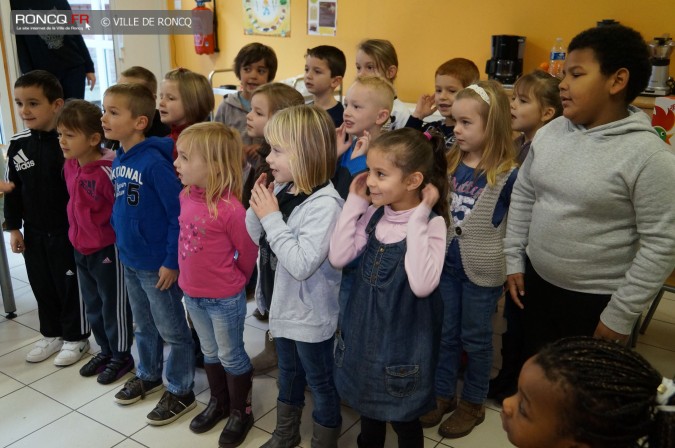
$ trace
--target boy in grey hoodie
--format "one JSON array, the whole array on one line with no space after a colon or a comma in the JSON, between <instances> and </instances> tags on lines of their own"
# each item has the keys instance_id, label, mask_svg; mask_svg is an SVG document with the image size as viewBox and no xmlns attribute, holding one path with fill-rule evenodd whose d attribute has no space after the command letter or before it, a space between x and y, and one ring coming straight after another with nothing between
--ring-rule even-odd
<instances>
[{"instance_id":1,"label":"boy in grey hoodie","mask_svg":"<svg viewBox=\"0 0 675 448\"><path fill-rule=\"evenodd\" d=\"M560 91L564 114L537 132L513 190L505 243L509 293L516 304L524 310L524 327L527 353L534 354L544 344L566 336L585 335L626 343L636 319L654 296L675 264L675 157L651 127L648 116L630 104L646 86L650 73L648 48L638 32L620 25L587 29L571 41Z\"/></svg>"}]
</instances>

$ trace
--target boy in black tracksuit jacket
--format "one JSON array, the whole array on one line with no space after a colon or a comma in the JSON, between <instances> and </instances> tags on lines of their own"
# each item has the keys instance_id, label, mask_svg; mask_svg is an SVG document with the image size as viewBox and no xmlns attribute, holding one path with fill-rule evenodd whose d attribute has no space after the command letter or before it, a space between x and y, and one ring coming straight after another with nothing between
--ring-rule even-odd
<instances>
[{"instance_id":1,"label":"boy in black tracksuit jacket","mask_svg":"<svg viewBox=\"0 0 675 448\"><path fill-rule=\"evenodd\" d=\"M66 211L68 195L63 174L64 159L55 127L55 119L63 103L60 85L54 76L44 71L33 71L19 78L15 85L15 97L18 109L28 128L11 138L5 180L14 184L14 189L6 194L4 208L7 229L11 234L10 244L13 252L24 254L29 282L37 300L40 329L43 337L27 355L28 362L43 361L61 349L54 362L58 366L69 365L79 360L88 348L89 328L79 294L73 248L68 238L68 221ZM24 235L20 230L23 224Z\"/></svg>"}]
</instances>

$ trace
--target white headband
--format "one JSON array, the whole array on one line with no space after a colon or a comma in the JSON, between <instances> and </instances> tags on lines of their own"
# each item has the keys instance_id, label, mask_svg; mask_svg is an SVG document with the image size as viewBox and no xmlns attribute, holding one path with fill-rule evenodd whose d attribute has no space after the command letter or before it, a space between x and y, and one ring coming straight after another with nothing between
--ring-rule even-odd
<instances>
[{"instance_id":1,"label":"white headband","mask_svg":"<svg viewBox=\"0 0 675 448\"><path fill-rule=\"evenodd\" d=\"M656 400L658 404L657 408L662 411L671 412L675 411L675 405L669 405L668 403L671 397L675 396L675 383L671 379L663 377L661 384L658 386Z\"/></svg>"},{"instance_id":2,"label":"white headband","mask_svg":"<svg viewBox=\"0 0 675 448\"><path fill-rule=\"evenodd\" d=\"M478 94L489 106L490 104L490 99L487 93L484 88L481 87L476 84L472 84L466 87L466 88L472 90Z\"/></svg>"}]
</instances>

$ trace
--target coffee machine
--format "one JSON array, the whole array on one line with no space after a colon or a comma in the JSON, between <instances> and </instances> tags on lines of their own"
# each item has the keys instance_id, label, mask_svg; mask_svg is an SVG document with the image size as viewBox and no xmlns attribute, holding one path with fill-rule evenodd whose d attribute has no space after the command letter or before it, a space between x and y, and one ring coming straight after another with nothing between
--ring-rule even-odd
<instances>
[{"instance_id":1,"label":"coffee machine","mask_svg":"<svg viewBox=\"0 0 675 448\"><path fill-rule=\"evenodd\" d=\"M669 72L670 56L675 46L675 42L667 35L660 37L655 37L652 41L648 43L651 55L650 62L652 66L652 70L648 85L643 94L653 96L663 96L671 93L671 87L669 84Z\"/></svg>"},{"instance_id":2,"label":"coffee machine","mask_svg":"<svg viewBox=\"0 0 675 448\"><path fill-rule=\"evenodd\" d=\"M524 50L526 38L524 36L508 35L494 35L491 37L492 49L492 58L487 61L485 70L489 79L493 79L505 84L510 85L515 83L516 79L522 75Z\"/></svg>"}]
</instances>

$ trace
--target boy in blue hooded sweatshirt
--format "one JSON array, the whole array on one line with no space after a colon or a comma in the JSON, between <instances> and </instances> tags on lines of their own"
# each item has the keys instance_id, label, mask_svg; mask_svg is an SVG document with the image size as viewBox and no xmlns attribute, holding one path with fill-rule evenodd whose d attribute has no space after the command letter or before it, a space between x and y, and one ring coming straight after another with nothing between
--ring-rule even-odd
<instances>
[{"instance_id":1,"label":"boy in blue hooded sweatshirt","mask_svg":"<svg viewBox=\"0 0 675 448\"><path fill-rule=\"evenodd\" d=\"M193 344L181 300L182 292L176 282L178 275L177 247L179 228L178 221L180 184L174 173L172 156L173 142L170 138L144 137L144 130L150 126L155 110L155 97L146 87L134 84L118 84L106 90L103 102L104 112L101 121L106 138L120 141L120 148L112 165L115 195L111 221L116 234L120 260L124 266L124 274L136 327L135 334L139 356L136 374L115 396L115 402L125 405L131 404L162 388L163 340L171 346L166 369L167 389L154 410L147 415L147 422L152 425L168 424L196 406L193 390L194 368L194 355Z\"/></svg>"}]
</instances>

